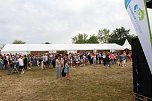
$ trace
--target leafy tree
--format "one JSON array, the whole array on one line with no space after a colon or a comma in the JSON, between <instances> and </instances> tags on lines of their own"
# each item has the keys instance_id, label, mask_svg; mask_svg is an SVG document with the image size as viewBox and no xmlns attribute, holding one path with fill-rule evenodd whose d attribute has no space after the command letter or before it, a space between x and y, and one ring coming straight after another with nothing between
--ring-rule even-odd
<instances>
[{"instance_id":1,"label":"leafy tree","mask_svg":"<svg viewBox=\"0 0 152 101\"><path fill-rule=\"evenodd\" d=\"M124 45L122 44L126 41L124 40L127 39L129 40L129 43L133 37L134 39L135 35L131 35L129 34L130 30L127 30L123 27L120 28L117 28L113 31L109 37L109 43L116 43L120 45Z\"/></svg>"},{"instance_id":2,"label":"leafy tree","mask_svg":"<svg viewBox=\"0 0 152 101\"><path fill-rule=\"evenodd\" d=\"M79 33L78 35L73 38L72 39L72 43L78 44L87 43L87 41L88 35L84 33L85 34L81 34Z\"/></svg>"},{"instance_id":3,"label":"leafy tree","mask_svg":"<svg viewBox=\"0 0 152 101\"><path fill-rule=\"evenodd\" d=\"M15 40L11 43L14 44L24 44L27 43L21 40Z\"/></svg>"},{"instance_id":4,"label":"leafy tree","mask_svg":"<svg viewBox=\"0 0 152 101\"><path fill-rule=\"evenodd\" d=\"M124 45L123 44L125 41L125 39L128 39L129 42L131 42L131 39L136 37L135 35L131 34L129 34L130 30L127 30L123 27L119 27L121 28L116 28L110 35L110 30L105 28L103 30L99 30L98 33L97 37L96 35L91 35L89 38L88 35L84 33L85 34L80 34L80 33L73 38L72 37L72 42L75 43L79 44L86 43L100 43L98 42L103 43L116 43L120 45Z\"/></svg>"},{"instance_id":5,"label":"leafy tree","mask_svg":"<svg viewBox=\"0 0 152 101\"><path fill-rule=\"evenodd\" d=\"M109 36L110 30L105 28L103 30L99 30L98 33L98 39L100 43L108 43L109 41Z\"/></svg>"},{"instance_id":6,"label":"leafy tree","mask_svg":"<svg viewBox=\"0 0 152 101\"><path fill-rule=\"evenodd\" d=\"M98 37L94 35L91 35L87 41L87 43L100 43L98 41Z\"/></svg>"}]
</instances>

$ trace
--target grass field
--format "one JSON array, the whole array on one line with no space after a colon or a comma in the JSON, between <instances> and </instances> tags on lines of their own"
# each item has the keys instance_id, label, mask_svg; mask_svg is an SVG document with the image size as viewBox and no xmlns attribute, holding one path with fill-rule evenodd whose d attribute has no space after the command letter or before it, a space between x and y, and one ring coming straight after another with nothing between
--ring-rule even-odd
<instances>
[{"instance_id":1,"label":"grass field","mask_svg":"<svg viewBox=\"0 0 152 101\"><path fill-rule=\"evenodd\" d=\"M43 70L37 67L32 68L32 70L24 72L26 73L24 74L17 74L15 73L11 75L6 75L6 71L2 70L0 70L0 101L133 101L132 80L132 70L131 63L127 63L127 67L119 67L118 65L112 66L109 68L105 69L104 66L100 65L95 65L97 66L91 65L74 68L70 68L71 77L69 81L63 78L59 80L55 80L55 71L53 68L49 69Z\"/></svg>"}]
</instances>

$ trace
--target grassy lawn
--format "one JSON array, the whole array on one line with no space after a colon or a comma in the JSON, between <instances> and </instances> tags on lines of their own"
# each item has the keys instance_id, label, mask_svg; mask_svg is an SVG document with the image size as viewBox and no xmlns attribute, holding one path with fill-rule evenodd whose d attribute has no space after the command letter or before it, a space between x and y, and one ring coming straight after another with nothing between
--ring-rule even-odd
<instances>
[{"instance_id":1,"label":"grassy lawn","mask_svg":"<svg viewBox=\"0 0 152 101\"><path fill-rule=\"evenodd\" d=\"M119 67L118 65L112 66L109 68L105 69L103 65L95 65L97 66L91 65L84 66L82 67L70 68L71 77L69 81L63 78L59 80L55 80L55 70L52 68L44 70L41 70L41 69L37 67L33 67L31 71L26 71L24 75L15 73L11 75L6 75L6 71L2 70L0 70L0 101L133 101L132 80L132 70L131 63L127 63L127 67Z\"/></svg>"}]
</instances>

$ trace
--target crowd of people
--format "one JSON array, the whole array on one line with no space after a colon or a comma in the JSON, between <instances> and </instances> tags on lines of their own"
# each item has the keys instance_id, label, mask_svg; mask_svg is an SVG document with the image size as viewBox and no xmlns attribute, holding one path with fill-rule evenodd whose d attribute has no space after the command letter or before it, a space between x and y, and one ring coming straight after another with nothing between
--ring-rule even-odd
<instances>
[{"instance_id":1,"label":"crowd of people","mask_svg":"<svg viewBox=\"0 0 152 101\"><path fill-rule=\"evenodd\" d=\"M48 68L52 67L55 68L56 72L56 78L67 77L68 80L69 78L69 71L70 67L75 67L82 66L90 64L94 65L98 64L102 64L106 67L105 68L111 67L111 65L119 64L119 66L125 67L126 65L126 61L131 61L131 55L130 51L128 54L126 51L116 52L109 52L103 51L105 52L100 52L96 53L90 52L72 53L67 54L65 53L46 53L42 55L35 55L27 54L29 55L12 54L8 54L0 55L0 69L4 69L8 71L8 74L12 74L15 71L21 74L24 74L27 69L31 69L32 67L37 66L41 68L42 70Z\"/></svg>"}]
</instances>

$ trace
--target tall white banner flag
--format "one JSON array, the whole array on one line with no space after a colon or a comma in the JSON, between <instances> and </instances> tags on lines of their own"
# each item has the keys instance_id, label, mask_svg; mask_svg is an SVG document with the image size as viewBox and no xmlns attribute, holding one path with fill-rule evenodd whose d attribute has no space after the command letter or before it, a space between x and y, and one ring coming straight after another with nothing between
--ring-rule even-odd
<instances>
[{"instance_id":1,"label":"tall white banner flag","mask_svg":"<svg viewBox=\"0 0 152 101\"><path fill-rule=\"evenodd\" d=\"M130 17L135 29L139 39L144 52L146 58L150 69L152 75L152 38L150 26L148 15L146 4L146 0L125 0L125 6Z\"/></svg>"}]
</instances>

